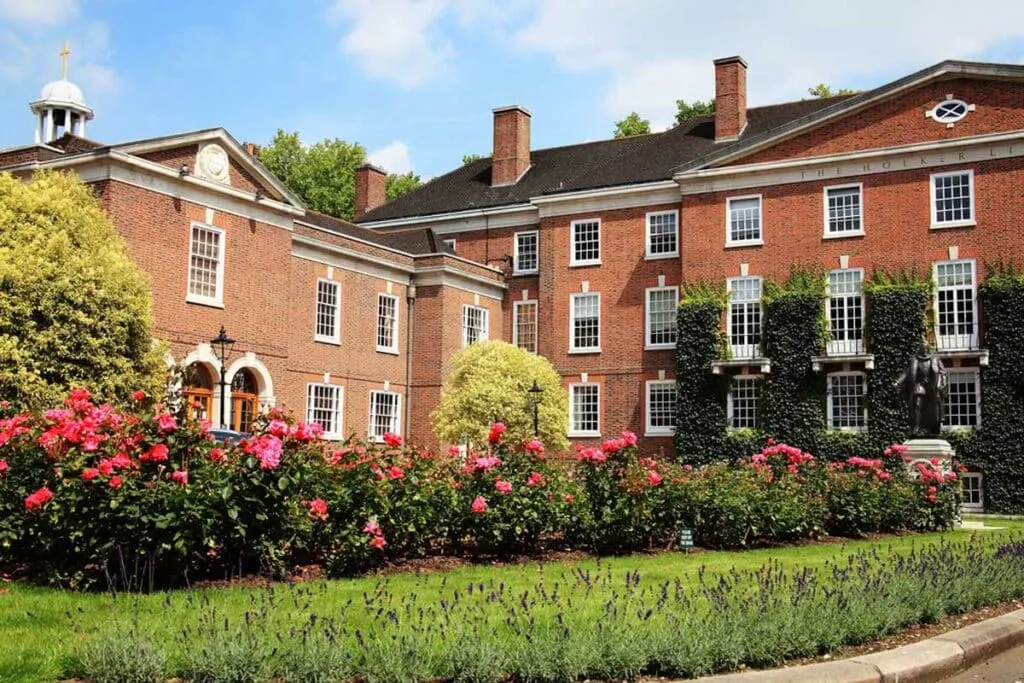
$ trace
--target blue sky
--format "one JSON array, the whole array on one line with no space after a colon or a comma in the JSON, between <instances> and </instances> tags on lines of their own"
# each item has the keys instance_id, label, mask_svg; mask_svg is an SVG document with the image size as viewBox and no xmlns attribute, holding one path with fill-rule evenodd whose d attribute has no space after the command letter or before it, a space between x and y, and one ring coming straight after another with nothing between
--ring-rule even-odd
<instances>
[{"instance_id":1,"label":"blue sky","mask_svg":"<svg viewBox=\"0 0 1024 683\"><path fill-rule=\"evenodd\" d=\"M69 79L80 85L96 114L88 137L109 143L223 125L240 140L266 143L277 128L299 131L306 142L332 136L364 144L374 160L392 171L414 170L427 178L452 169L467 152L490 153L492 107L519 103L533 112L533 147L547 147L610 137L614 120L636 109L658 129L671 123L675 100L713 97L713 58L740 53L751 64L748 84L751 106L802 98L808 86L824 81L838 87L869 88L947 58L1024 63L1024 3L1017 0L830 0L730 0L714 3L685 0L245 0L0 0L0 147L31 143L33 121L27 107L44 83L60 77L59 51L65 39L71 42Z\"/></svg>"}]
</instances>

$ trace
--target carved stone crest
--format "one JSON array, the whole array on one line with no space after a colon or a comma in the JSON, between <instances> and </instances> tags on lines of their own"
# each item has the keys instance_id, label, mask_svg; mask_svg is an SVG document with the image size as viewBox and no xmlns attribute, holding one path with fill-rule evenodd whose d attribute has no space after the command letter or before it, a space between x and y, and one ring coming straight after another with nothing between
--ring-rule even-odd
<instances>
[{"instance_id":1,"label":"carved stone crest","mask_svg":"<svg viewBox=\"0 0 1024 683\"><path fill-rule=\"evenodd\" d=\"M229 157L223 148L216 144L211 143L201 147L197 156L196 167L196 175L201 178L230 185L230 176L229 172L230 166Z\"/></svg>"}]
</instances>

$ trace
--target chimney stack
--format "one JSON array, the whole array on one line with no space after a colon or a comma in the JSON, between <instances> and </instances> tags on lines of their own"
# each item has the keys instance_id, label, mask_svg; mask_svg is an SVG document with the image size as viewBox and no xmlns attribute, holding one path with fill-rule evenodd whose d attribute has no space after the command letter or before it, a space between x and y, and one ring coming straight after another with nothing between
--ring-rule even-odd
<instances>
[{"instance_id":1,"label":"chimney stack","mask_svg":"<svg viewBox=\"0 0 1024 683\"><path fill-rule=\"evenodd\" d=\"M251 156L258 159L260 152L260 147L254 143L248 142L244 142L243 146L246 152Z\"/></svg>"},{"instance_id":2,"label":"chimney stack","mask_svg":"<svg viewBox=\"0 0 1024 683\"><path fill-rule=\"evenodd\" d=\"M531 115L529 111L517 105L493 109L492 186L509 185L515 183L530 166L530 133Z\"/></svg>"},{"instance_id":3,"label":"chimney stack","mask_svg":"<svg viewBox=\"0 0 1024 683\"><path fill-rule=\"evenodd\" d=\"M355 217L357 218L377 207L385 203L386 195L386 183L387 173L382 169L369 163L365 163L356 169L355 184Z\"/></svg>"},{"instance_id":4,"label":"chimney stack","mask_svg":"<svg viewBox=\"0 0 1024 683\"><path fill-rule=\"evenodd\" d=\"M715 142L725 142L737 140L747 124L747 64L739 55L714 60L716 89L715 98Z\"/></svg>"}]
</instances>

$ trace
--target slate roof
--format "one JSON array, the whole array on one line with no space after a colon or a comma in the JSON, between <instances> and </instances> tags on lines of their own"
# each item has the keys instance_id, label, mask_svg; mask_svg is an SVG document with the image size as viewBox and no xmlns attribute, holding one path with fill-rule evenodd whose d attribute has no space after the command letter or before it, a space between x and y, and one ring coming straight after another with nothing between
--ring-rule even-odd
<instances>
[{"instance_id":1,"label":"slate roof","mask_svg":"<svg viewBox=\"0 0 1024 683\"><path fill-rule=\"evenodd\" d=\"M449 252L448 247L439 241L431 228L418 228L384 233L356 225L350 222L325 214L310 210L307 210L303 219L299 220L339 235L359 239L372 244L397 250L412 255L419 255Z\"/></svg>"},{"instance_id":2,"label":"slate roof","mask_svg":"<svg viewBox=\"0 0 1024 683\"><path fill-rule=\"evenodd\" d=\"M703 116L661 133L535 150L531 151L531 168L513 185L491 187L491 157L482 158L445 174L357 219L360 223L528 203L531 197L591 189L669 180L680 165L724 149L714 142L714 116ZM839 96L748 109L748 124L742 139L751 138L812 114L851 97Z\"/></svg>"}]
</instances>

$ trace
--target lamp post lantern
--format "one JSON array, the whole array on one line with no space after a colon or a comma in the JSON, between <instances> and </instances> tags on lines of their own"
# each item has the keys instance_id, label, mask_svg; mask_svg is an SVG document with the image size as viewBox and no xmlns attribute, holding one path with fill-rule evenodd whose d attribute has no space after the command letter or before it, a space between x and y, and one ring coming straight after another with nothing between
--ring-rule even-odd
<instances>
[{"instance_id":1,"label":"lamp post lantern","mask_svg":"<svg viewBox=\"0 0 1024 683\"><path fill-rule=\"evenodd\" d=\"M222 324L218 336L210 341L212 346L219 349L220 373L219 371L220 379L219 383L220 389L220 398L219 402L220 414L220 423L221 429L226 429L226 411L225 407L226 391L227 384L226 379L226 359L236 341L228 336L224 327Z\"/></svg>"},{"instance_id":2,"label":"lamp post lantern","mask_svg":"<svg viewBox=\"0 0 1024 683\"><path fill-rule=\"evenodd\" d=\"M544 391L538 384L536 379L534 379L532 387L528 389L529 399L533 409L533 425L535 437L539 436L539 405L543 391Z\"/></svg>"}]
</instances>

